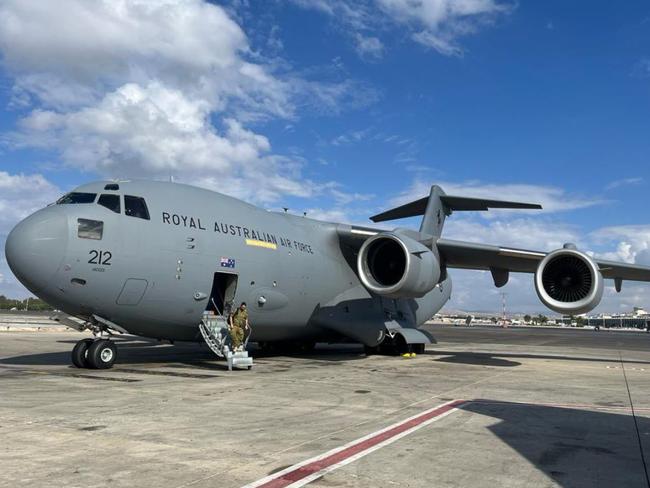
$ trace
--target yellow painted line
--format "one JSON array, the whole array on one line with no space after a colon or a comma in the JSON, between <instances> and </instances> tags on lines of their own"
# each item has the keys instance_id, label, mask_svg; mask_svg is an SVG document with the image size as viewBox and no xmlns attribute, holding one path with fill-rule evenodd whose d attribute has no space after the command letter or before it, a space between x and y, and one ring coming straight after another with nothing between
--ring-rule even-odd
<instances>
[{"instance_id":1,"label":"yellow painted line","mask_svg":"<svg viewBox=\"0 0 650 488\"><path fill-rule=\"evenodd\" d=\"M277 245L274 243L268 242L252 239L246 239L246 244L250 246L254 246L266 248L271 249L277 249Z\"/></svg>"}]
</instances>

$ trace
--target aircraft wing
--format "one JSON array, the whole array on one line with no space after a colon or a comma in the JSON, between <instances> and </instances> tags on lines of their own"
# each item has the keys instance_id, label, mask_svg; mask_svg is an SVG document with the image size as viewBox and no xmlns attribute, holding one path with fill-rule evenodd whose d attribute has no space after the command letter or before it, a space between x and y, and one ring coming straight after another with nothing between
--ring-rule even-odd
<instances>
[{"instance_id":1,"label":"aircraft wing","mask_svg":"<svg viewBox=\"0 0 650 488\"><path fill-rule=\"evenodd\" d=\"M456 268L510 272L534 273L537 269L539 262L546 256L547 252L528 250L440 238L435 241L443 264L451 268ZM594 259L599 268L603 278L625 281L639 281L650 282L650 266L637 265L598 259ZM343 243L357 250L367 238L383 231L375 228L343 225L339 225L338 231L339 237Z\"/></svg>"},{"instance_id":2,"label":"aircraft wing","mask_svg":"<svg viewBox=\"0 0 650 488\"><path fill-rule=\"evenodd\" d=\"M437 239L437 246L442 260L448 267L484 270L495 270L534 273L540 261L548 254L543 252L504 247L446 239ZM650 281L650 267L604 260L594 259L598 266L604 278L619 280L644 281Z\"/></svg>"}]
</instances>

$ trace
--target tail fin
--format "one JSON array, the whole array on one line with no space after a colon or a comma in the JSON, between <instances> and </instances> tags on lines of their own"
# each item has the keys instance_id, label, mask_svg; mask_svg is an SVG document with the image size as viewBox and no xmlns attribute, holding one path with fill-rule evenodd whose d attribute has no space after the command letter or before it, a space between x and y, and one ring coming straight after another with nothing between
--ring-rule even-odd
<instances>
[{"instance_id":1,"label":"tail fin","mask_svg":"<svg viewBox=\"0 0 650 488\"><path fill-rule=\"evenodd\" d=\"M448 195L437 185L432 185L429 196L386 211L370 218L374 222L380 222L422 215L424 216L420 227L420 232L438 237L441 234L445 219L454 211L485 211L491 208L526 209L542 209L541 205L535 204L454 196Z\"/></svg>"}]
</instances>

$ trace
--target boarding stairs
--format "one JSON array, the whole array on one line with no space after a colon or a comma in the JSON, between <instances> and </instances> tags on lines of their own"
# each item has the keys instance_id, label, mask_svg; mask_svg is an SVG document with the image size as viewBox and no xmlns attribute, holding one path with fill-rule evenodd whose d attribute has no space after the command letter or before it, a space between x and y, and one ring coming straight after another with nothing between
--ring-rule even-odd
<instances>
[{"instance_id":1,"label":"boarding stairs","mask_svg":"<svg viewBox=\"0 0 650 488\"><path fill-rule=\"evenodd\" d=\"M253 365L253 358L249 356L246 347L250 334L250 329L245 339L241 350L233 351L229 331L227 320L225 316L206 311L199 325L199 328L204 339L209 348L219 357L226 359L229 372L234 368L241 369L251 369Z\"/></svg>"}]
</instances>

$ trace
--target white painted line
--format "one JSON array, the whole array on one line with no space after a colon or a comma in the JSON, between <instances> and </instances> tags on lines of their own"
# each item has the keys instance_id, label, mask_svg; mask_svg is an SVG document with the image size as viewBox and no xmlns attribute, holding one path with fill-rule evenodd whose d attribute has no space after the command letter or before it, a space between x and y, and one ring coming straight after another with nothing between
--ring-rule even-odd
<instances>
[{"instance_id":1,"label":"white painted line","mask_svg":"<svg viewBox=\"0 0 650 488\"><path fill-rule=\"evenodd\" d=\"M339 447L317 456L306 460L278 472L246 485L241 488L299 488L332 471L355 461L412 433L456 411L466 401L462 400L453 400L415 415Z\"/></svg>"}]
</instances>

